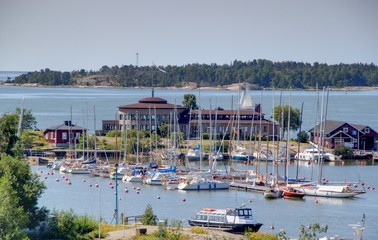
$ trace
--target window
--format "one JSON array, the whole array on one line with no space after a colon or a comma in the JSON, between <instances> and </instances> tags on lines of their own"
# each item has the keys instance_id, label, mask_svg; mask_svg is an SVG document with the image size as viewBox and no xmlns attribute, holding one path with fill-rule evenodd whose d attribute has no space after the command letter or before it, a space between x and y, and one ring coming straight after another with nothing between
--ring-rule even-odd
<instances>
[{"instance_id":1,"label":"window","mask_svg":"<svg viewBox=\"0 0 378 240\"><path fill-rule=\"evenodd\" d=\"M67 134L68 133L64 132L62 134L62 140L67 140Z\"/></svg>"},{"instance_id":2,"label":"window","mask_svg":"<svg viewBox=\"0 0 378 240\"><path fill-rule=\"evenodd\" d=\"M348 128L346 127L344 127L343 130L344 133L348 133Z\"/></svg>"},{"instance_id":3,"label":"window","mask_svg":"<svg viewBox=\"0 0 378 240\"><path fill-rule=\"evenodd\" d=\"M366 133L370 133L370 127L369 129L368 127L364 129L365 134Z\"/></svg>"}]
</instances>

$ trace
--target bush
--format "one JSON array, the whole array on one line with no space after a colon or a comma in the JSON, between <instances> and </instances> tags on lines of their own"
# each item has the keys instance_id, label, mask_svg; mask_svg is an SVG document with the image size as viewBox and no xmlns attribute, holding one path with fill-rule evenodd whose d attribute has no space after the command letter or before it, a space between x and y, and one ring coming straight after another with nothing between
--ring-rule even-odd
<instances>
[{"instance_id":1,"label":"bush","mask_svg":"<svg viewBox=\"0 0 378 240\"><path fill-rule=\"evenodd\" d=\"M306 131L302 131L297 134L297 139L300 143L304 143L308 142L309 138L309 137Z\"/></svg>"},{"instance_id":2,"label":"bush","mask_svg":"<svg viewBox=\"0 0 378 240\"><path fill-rule=\"evenodd\" d=\"M253 240L277 240L282 239L277 236L271 234L265 233L248 232L246 234L246 239Z\"/></svg>"},{"instance_id":3,"label":"bush","mask_svg":"<svg viewBox=\"0 0 378 240\"><path fill-rule=\"evenodd\" d=\"M208 230L205 229L201 227L192 227L191 230L192 233L197 234L207 234L209 233Z\"/></svg>"},{"instance_id":4,"label":"bush","mask_svg":"<svg viewBox=\"0 0 378 240\"><path fill-rule=\"evenodd\" d=\"M75 214L71 208L69 211L53 211L52 215L43 226L42 231L38 232L38 237L31 236L32 239L40 239L42 236L42 239L49 239L53 238L58 239L90 239L94 236L98 237L98 224L95 219L88 216L79 216Z\"/></svg>"},{"instance_id":5,"label":"bush","mask_svg":"<svg viewBox=\"0 0 378 240\"><path fill-rule=\"evenodd\" d=\"M117 130L112 130L106 133L106 137L113 137L118 136L116 137L121 137L121 131Z\"/></svg>"},{"instance_id":6,"label":"bush","mask_svg":"<svg viewBox=\"0 0 378 240\"><path fill-rule=\"evenodd\" d=\"M345 157L350 156L354 155L353 154L353 149L349 148L351 147L342 146L344 147L340 147L334 150L334 154L340 156L340 155Z\"/></svg>"},{"instance_id":7,"label":"bush","mask_svg":"<svg viewBox=\"0 0 378 240\"><path fill-rule=\"evenodd\" d=\"M141 217L141 220L142 224L147 225L156 225L156 218L153 212L152 207L150 204L148 204L144 213Z\"/></svg>"}]
</instances>

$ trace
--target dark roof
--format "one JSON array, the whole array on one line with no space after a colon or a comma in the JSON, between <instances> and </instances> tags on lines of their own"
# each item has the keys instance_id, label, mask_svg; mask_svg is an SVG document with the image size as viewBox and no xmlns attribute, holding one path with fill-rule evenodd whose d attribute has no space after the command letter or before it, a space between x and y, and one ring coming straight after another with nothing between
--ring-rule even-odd
<instances>
[{"instance_id":1,"label":"dark roof","mask_svg":"<svg viewBox=\"0 0 378 240\"><path fill-rule=\"evenodd\" d=\"M260 113L253 110L248 109L234 110L226 110L220 109L222 110L217 109L219 110L211 110L211 114L223 115L238 115L236 114L243 115L259 115ZM192 110L191 113L194 114L199 114L200 111L201 111L201 114L210 114L210 110L196 110ZM261 113L261 115L266 115L263 113Z\"/></svg>"},{"instance_id":2,"label":"dark roof","mask_svg":"<svg viewBox=\"0 0 378 240\"><path fill-rule=\"evenodd\" d=\"M326 120L325 130L324 133L327 134L331 133L333 131L341 126L345 124L347 124L351 126L356 129L356 130L361 131L367 127L368 127L367 125L355 124L351 124L343 121L331 120ZM317 129L318 130L320 128L320 123L313 128L308 131L311 132L315 130L313 129Z\"/></svg>"},{"instance_id":3,"label":"dark roof","mask_svg":"<svg viewBox=\"0 0 378 240\"><path fill-rule=\"evenodd\" d=\"M79 130L83 131L81 130L86 130L85 128L78 126L71 124L73 125L67 125L64 123L59 125L58 125L47 128L46 129L45 131L51 130L55 131L56 130Z\"/></svg>"},{"instance_id":4,"label":"dark roof","mask_svg":"<svg viewBox=\"0 0 378 240\"><path fill-rule=\"evenodd\" d=\"M252 122L252 120L239 120L239 123L243 125L248 124L250 125ZM217 123L220 124L226 124L230 123L230 122L229 118L228 120L217 120ZM266 119L262 119L261 122L263 124L267 123L269 124L274 123L271 121ZM189 122L192 124L196 124L199 123L199 120L197 119L193 119ZM203 124L210 123L210 120L208 119L202 119L201 122ZM258 123L261 121L259 120L254 121ZM214 120L211 121L214 122Z\"/></svg>"},{"instance_id":5,"label":"dark roof","mask_svg":"<svg viewBox=\"0 0 378 240\"><path fill-rule=\"evenodd\" d=\"M155 97L148 97L139 100L138 103L136 103L120 106L117 108L122 109L147 109L151 107L153 107L157 109L175 109L173 108L182 109L186 109L186 107L180 105L176 105L168 103L167 102L166 100L161 98Z\"/></svg>"}]
</instances>

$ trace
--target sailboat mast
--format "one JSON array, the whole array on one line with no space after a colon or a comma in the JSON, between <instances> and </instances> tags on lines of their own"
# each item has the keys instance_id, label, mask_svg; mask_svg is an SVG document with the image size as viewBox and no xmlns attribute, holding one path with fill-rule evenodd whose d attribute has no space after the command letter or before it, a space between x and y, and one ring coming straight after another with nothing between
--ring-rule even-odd
<instances>
[{"instance_id":1,"label":"sailboat mast","mask_svg":"<svg viewBox=\"0 0 378 240\"><path fill-rule=\"evenodd\" d=\"M288 173L288 166L290 159L289 141L290 137L290 122L291 116L290 118L291 112L291 89L290 87L289 94L289 98L288 113L287 130L286 150L286 167L285 172L287 183L288 183L289 174Z\"/></svg>"},{"instance_id":2,"label":"sailboat mast","mask_svg":"<svg viewBox=\"0 0 378 240\"><path fill-rule=\"evenodd\" d=\"M299 135L297 137L298 144L297 155L298 157L297 158L296 175L296 179L298 179L299 165L299 158L300 146ZM301 133L302 118L303 116L303 107L304 103L302 102L301 106L301 110L299 122L299 134Z\"/></svg>"}]
</instances>

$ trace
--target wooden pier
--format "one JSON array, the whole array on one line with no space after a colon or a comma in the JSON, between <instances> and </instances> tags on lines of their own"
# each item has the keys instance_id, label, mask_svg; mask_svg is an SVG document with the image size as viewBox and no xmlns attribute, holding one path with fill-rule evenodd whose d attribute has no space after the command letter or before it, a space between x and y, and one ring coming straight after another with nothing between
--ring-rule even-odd
<instances>
[{"instance_id":1,"label":"wooden pier","mask_svg":"<svg viewBox=\"0 0 378 240\"><path fill-rule=\"evenodd\" d=\"M247 191L258 192L262 193L265 191L271 189L268 187L264 186L254 185L250 183L244 182L231 182L229 185L231 189L243 191Z\"/></svg>"}]
</instances>

